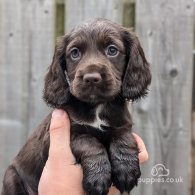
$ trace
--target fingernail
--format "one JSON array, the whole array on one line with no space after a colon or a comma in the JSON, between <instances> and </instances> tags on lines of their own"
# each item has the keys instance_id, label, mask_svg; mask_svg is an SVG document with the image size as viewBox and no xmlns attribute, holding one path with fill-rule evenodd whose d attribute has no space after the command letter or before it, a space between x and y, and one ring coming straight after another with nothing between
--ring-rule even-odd
<instances>
[{"instance_id":1,"label":"fingernail","mask_svg":"<svg viewBox=\"0 0 195 195\"><path fill-rule=\"evenodd\" d=\"M61 117L65 115L65 111L60 109L55 109L52 113L52 118Z\"/></svg>"}]
</instances>

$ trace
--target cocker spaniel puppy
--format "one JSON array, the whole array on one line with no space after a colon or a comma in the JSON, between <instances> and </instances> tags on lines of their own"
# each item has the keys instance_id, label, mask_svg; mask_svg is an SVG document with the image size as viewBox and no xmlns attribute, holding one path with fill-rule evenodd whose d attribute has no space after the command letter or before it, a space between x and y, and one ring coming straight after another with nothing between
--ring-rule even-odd
<instances>
[{"instance_id":1,"label":"cocker spaniel puppy","mask_svg":"<svg viewBox=\"0 0 195 195\"><path fill-rule=\"evenodd\" d=\"M77 162L82 165L84 175L83 182L83 187L87 195L106 195L112 183L122 192L126 191L128 192L136 185L141 173L140 172L138 156L139 151L135 140L131 133L132 122L130 114L127 107L127 100L136 100L144 96L147 92L147 88L151 81L151 77L150 68L138 39L134 34L127 29L113 22L103 19L96 19L95 21L85 24L74 29L69 33L62 37L57 43L53 60L45 79L44 99L48 105L54 108L61 108L68 112L71 122L71 148ZM29 194L33 195L38 194L38 184L43 168L48 157L49 139L49 129L51 113L40 125L35 131L7 169L3 183L2 195L25 195Z\"/></svg>"}]
</instances>

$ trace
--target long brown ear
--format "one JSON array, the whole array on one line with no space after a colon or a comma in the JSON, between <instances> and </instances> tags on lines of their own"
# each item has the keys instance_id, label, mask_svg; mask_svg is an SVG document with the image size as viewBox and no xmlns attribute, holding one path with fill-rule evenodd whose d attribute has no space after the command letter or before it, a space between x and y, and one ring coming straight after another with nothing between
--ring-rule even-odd
<instances>
[{"instance_id":1,"label":"long brown ear","mask_svg":"<svg viewBox=\"0 0 195 195\"><path fill-rule=\"evenodd\" d=\"M144 52L137 37L132 33L129 30L125 29L125 31L123 35L124 39L125 46L126 48L127 62L126 70L124 74L122 88L122 94L125 99L131 100L133 101L146 95L148 90L147 89L147 88L151 81L151 77L150 66L145 57Z\"/></svg>"},{"instance_id":2,"label":"long brown ear","mask_svg":"<svg viewBox=\"0 0 195 195\"><path fill-rule=\"evenodd\" d=\"M49 70L45 78L45 84L43 98L49 106L56 108L61 108L67 103L69 95L69 86L64 72L66 69L65 53L66 43L66 36L60 38L57 42L55 49L55 51L52 63L49 68Z\"/></svg>"}]
</instances>

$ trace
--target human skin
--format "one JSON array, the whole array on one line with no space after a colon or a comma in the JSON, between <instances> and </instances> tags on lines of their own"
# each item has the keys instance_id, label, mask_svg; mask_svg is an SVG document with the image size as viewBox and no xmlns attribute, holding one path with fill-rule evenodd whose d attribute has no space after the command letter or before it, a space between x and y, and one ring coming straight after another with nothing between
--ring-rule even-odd
<instances>
[{"instance_id":1,"label":"human skin","mask_svg":"<svg viewBox=\"0 0 195 195\"><path fill-rule=\"evenodd\" d=\"M70 144L70 122L67 113L64 111L59 109L55 109L52 114L51 122L50 127L50 141L49 156L42 173L39 184L38 189L40 195L65 195L63 194L70 195L84 195L85 193L82 187L83 174L81 166L77 164L75 166L75 159L71 151ZM148 160L148 154L145 145L143 141L137 134L133 133L134 136L137 142L140 153L139 154L139 158L140 164ZM117 192L117 188L111 187L108 195L113 195Z\"/></svg>"}]
</instances>

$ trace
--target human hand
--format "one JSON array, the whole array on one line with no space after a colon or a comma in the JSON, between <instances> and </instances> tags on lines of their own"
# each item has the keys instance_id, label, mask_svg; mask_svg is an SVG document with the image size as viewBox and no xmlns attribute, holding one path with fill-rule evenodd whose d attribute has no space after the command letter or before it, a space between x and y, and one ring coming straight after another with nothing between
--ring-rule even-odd
<instances>
[{"instance_id":1,"label":"human hand","mask_svg":"<svg viewBox=\"0 0 195 195\"><path fill-rule=\"evenodd\" d=\"M148 160L149 156L148 155L148 151L147 153L146 147L143 141L140 136L139 136L135 133L134 132L132 133L136 141L138 146L139 152L138 156L140 164L141 164Z\"/></svg>"},{"instance_id":2,"label":"human hand","mask_svg":"<svg viewBox=\"0 0 195 195\"><path fill-rule=\"evenodd\" d=\"M57 109L53 111L51 121L50 128L49 133L50 131L50 141L49 156L42 173L39 184L38 189L39 195L70 195L74 194L75 195L85 195L82 185L83 174L82 169L80 165L75 165L75 159L71 151L70 144L70 122L67 114L62 110L57 110Z\"/></svg>"},{"instance_id":3,"label":"human hand","mask_svg":"<svg viewBox=\"0 0 195 195\"><path fill-rule=\"evenodd\" d=\"M50 127L50 141L49 156L41 176L39 184L38 189L40 195L62 195L66 194L67 195L85 195L82 185L83 174L82 169L80 165L75 165L75 159L71 151L70 144L70 122L67 114L62 110L57 110L57 109L53 111L52 116ZM145 145L143 141L137 134L133 133L134 136L137 142L140 153L139 154L139 158L140 164L148 160L148 154ZM108 195L113 195L117 192L117 188L111 187Z\"/></svg>"}]
</instances>

